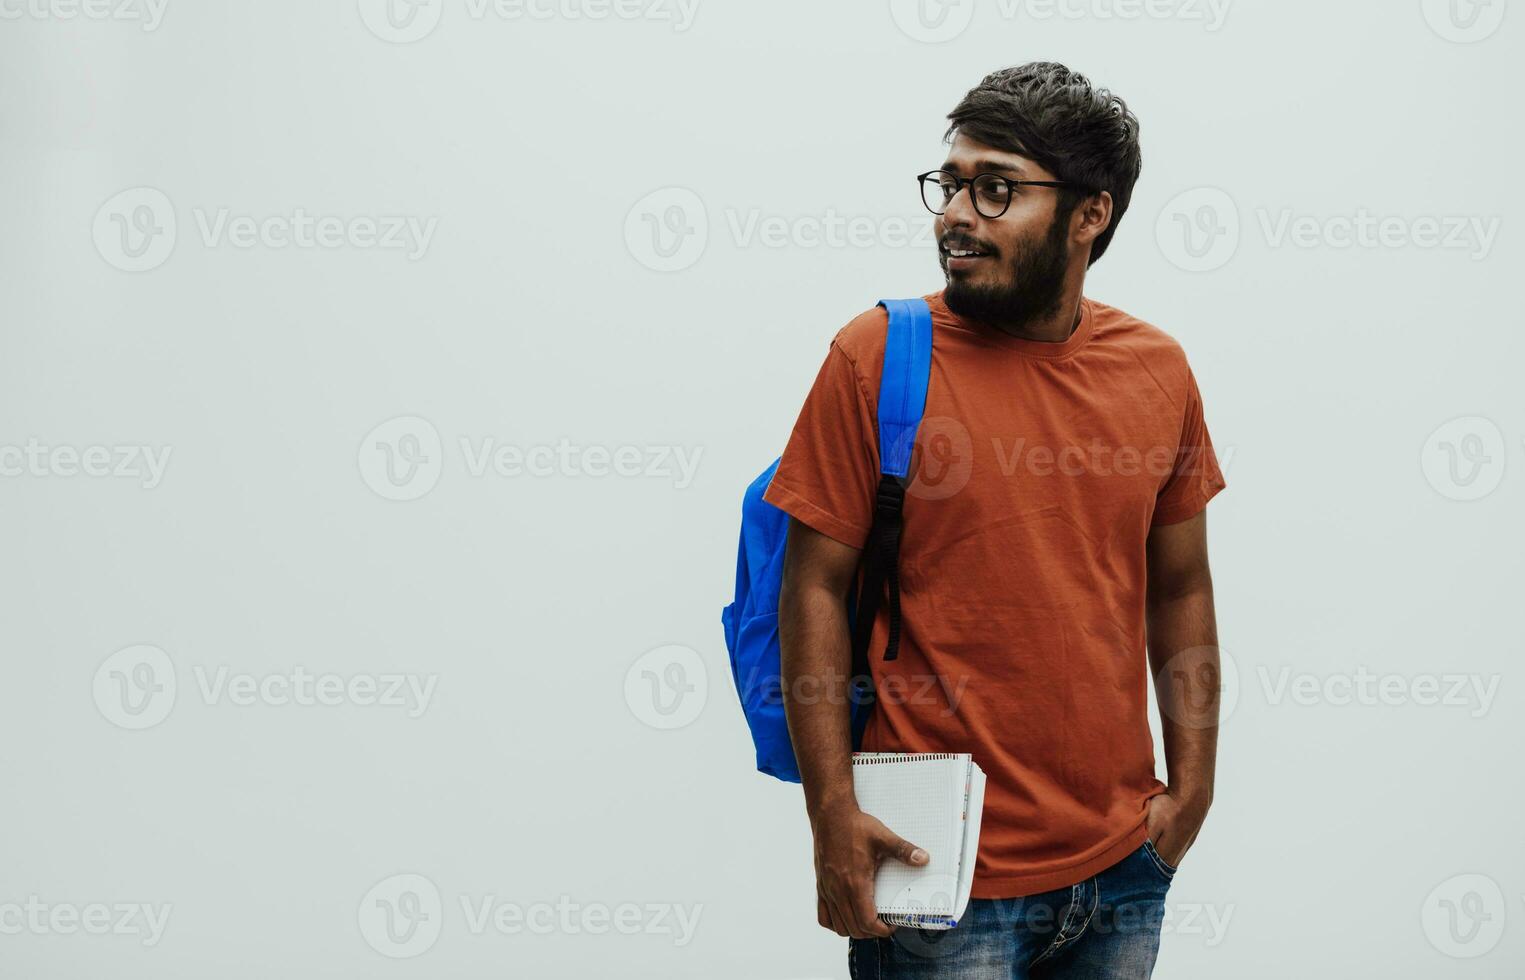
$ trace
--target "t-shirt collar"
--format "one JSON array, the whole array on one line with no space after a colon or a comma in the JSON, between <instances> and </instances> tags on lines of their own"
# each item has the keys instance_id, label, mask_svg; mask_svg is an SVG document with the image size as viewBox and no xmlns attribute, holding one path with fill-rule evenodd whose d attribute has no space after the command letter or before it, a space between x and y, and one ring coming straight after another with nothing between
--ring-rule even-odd
<instances>
[{"instance_id":1,"label":"t-shirt collar","mask_svg":"<svg viewBox=\"0 0 1525 980\"><path fill-rule=\"evenodd\" d=\"M1069 357L1086 344L1092 334L1094 318L1091 302L1083 296L1080 303L1080 322L1067 339L1061 342L1038 341L1014 336L990 325L958 316L946 306L943 291L925 297L933 314L934 322L941 321L988 344L1016 351L1024 355L1042 359L1054 360Z\"/></svg>"}]
</instances>

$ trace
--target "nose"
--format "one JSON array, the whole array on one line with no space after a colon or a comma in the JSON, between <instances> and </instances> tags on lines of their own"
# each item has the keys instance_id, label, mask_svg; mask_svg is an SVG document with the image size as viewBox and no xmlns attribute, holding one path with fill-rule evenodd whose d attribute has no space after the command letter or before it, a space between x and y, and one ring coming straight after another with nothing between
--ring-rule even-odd
<instances>
[{"instance_id":1,"label":"nose","mask_svg":"<svg viewBox=\"0 0 1525 980\"><path fill-rule=\"evenodd\" d=\"M960 189L947 203L941 219L945 229L969 230L974 226L978 218L978 212L974 209L968 186Z\"/></svg>"}]
</instances>

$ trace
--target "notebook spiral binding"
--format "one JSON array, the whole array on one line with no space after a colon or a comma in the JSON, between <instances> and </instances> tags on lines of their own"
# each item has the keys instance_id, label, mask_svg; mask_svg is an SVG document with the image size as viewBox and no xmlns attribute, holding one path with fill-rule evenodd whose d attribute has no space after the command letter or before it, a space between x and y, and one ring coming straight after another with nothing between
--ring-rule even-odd
<instances>
[{"instance_id":1,"label":"notebook spiral binding","mask_svg":"<svg viewBox=\"0 0 1525 980\"><path fill-rule=\"evenodd\" d=\"M894 762L909 761L931 761L967 758L967 754L959 753L854 753L852 759L852 765L869 765Z\"/></svg>"}]
</instances>

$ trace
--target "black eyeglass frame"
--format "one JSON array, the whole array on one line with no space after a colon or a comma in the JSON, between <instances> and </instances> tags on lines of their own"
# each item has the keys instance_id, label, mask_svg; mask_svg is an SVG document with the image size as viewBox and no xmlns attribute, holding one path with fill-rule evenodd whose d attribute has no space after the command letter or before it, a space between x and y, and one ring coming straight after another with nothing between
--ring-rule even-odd
<instances>
[{"instance_id":1,"label":"black eyeglass frame","mask_svg":"<svg viewBox=\"0 0 1525 980\"><path fill-rule=\"evenodd\" d=\"M1022 186L1081 187L1074 182L1050 180L1031 180L1015 178L1000 173L985 171L968 178L962 178L948 171L938 169L917 175L917 180L923 204L932 214L941 216L946 213L947 206L967 185L971 203L977 213L988 219L1000 218L1008 209L1017 189ZM1005 204L997 214L987 214L981 210L974 194L973 184L981 178L989 176L1004 181L1010 188L1006 196ZM941 212L928 205L925 192L927 179L943 173L955 184L953 192L947 195ZM938 180L938 191L942 194L942 181Z\"/></svg>"}]
</instances>

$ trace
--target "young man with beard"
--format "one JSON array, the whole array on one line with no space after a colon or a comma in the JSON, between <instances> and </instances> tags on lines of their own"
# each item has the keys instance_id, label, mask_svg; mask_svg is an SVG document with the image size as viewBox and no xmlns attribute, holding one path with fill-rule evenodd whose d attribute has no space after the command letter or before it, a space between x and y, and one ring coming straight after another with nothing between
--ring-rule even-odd
<instances>
[{"instance_id":1,"label":"young man with beard","mask_svg":"<svg viewBox=\"0 0 1525 980\"><path fill-rule=\"evenodd\" d=\"M1212 800L1217 720L1217 640L1205 532L1205 505L1224 485L1205 425L1197 386L1180 347L1157 328L1082 295L1086 270L1108 247L1141 170L1137 120L1120 99L1059 64L1037 63L995 72L970 91L949 116L950 151L940 169L919 177L934 222L947 288L927 298L933 317L932 377L904 502L899 568L902 624L898 659L885 661L886 615L876 624L869 654L876 688L917 695L879 698L862 739L867 751L971 752L989 777L972 902L959 926L945 933L892 930L875 917L872 884L879 860L926 863L926 854L859 810L852 792L850 714L843 698L795 698L792 692L843 690L851 661L845 606L871 524L879 468L875 421L887 315L876 306L837 333L764 498L791 514L780 616L786 710L814 836L819 923L850 939L853 977L1148 977L1153 969L1169 880L1199 831ZM1157 780L1147 714L1148 665L1161 707L1168 785Z\"/></svg>"}]
</instances>

